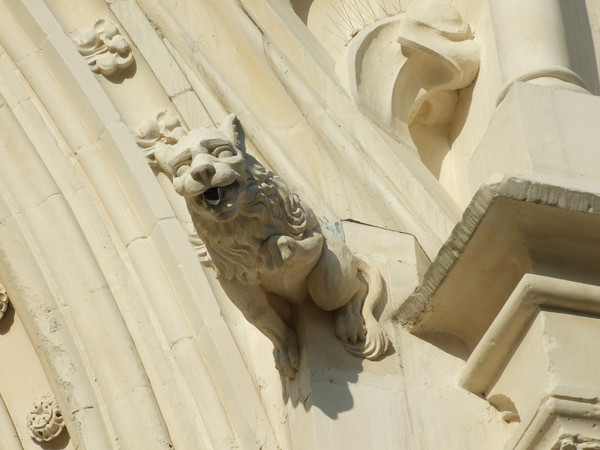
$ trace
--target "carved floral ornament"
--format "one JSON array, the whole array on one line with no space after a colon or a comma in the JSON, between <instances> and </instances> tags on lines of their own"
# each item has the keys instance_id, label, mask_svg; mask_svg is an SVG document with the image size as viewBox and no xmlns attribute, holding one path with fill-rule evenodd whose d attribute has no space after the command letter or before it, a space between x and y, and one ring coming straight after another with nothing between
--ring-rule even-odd
<instances>
[{"instance_id":1,"label":"carved floral ornament","mask_svg":"<svg viewBox=\"0 0 600 450\"><path fill-rule=\"evenodd\" d=\"M145 150L145 155L152 164L155 160L154 151L156 143L160 141L165 144L176 144L182 137L186 135L188 131L181 123L180 119L173 113L166 111L160 111L154 118L148 119L144 119L138 126L136 134L138 145Z\"/></svg>"},{"instance_id":2,"label":"carved floral ornament","mask_svg":"<svg viewBox=\"0 0 600 450\"><path fill-rule=\"evenodd\" d=\"M52 394L46 394L35 399L27 415L26 421L32 438L39 442L45 442L53 440L61 433L64 428L64 419Z\"/></svg>"},{"instance_id":3,"label":"carved floral ornament","mask_svg":"<svg viewBox=\"0 0 600 450\"><path fill-rule=\"evenodd\" d=\"M9 299L5 289L3 285L0 282L0 320L3 318L6 311L8 307Z\"/></svg>"},{"instance_id":4,"label":"carved floral ornament","mask_svg":"<svg viewBox=\"0 0 600 450\"><path fill-rule=\"evenodd\" d=\"M77 48L79 52L86 60L94 72L109 76L113 74L118 70L128 67L133 63L133 56L128 41L120 34L116 25L112 22L107 20L101 19L95 23L93 27L81 31L78 36L79 44Z\"/></svg>"},{"instance_id":5,"label":"carved floral ornament","mask_svg":"<svg viewBox=\"0 0 600 450\"><path fill-rule=\"evenodd\" d=\"M135 131L136 135L137 144L143 149L149 165L154 168L158 168L155 158L155 149L157 142L172 145L176 144L184 136L188 133L187 127L183 126L178 116L168 111L160 111L154 118L142 120ZM188 233L188 237L201 263L206 267L214 269L214 265L212 263L205 244L194 229L182 224Z\"/></svg>"}]
</instances>

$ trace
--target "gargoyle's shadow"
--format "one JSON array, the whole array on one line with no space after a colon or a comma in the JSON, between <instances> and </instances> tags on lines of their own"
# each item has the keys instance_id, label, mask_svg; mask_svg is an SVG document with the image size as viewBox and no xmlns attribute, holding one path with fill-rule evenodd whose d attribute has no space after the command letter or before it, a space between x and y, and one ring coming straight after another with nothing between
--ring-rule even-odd
<instances>
[{"instance_id":1,"label":"gargoyle's shadow","mask_svg":"<svg viewBox=\"0 0 600 450\"><path fill-rule=\"evenodd\" d=\"M7 334L10 330L15 320L15 311L11 304L9 303L8 307L4 314L3 318L0 321L0 336Z\"/></svg>"},{"instance_id":2,"label":"gargoyle's shadow","mask_svg":"<svg viewBox=\"0 0 600 450\"><path fill-rule=\"evenodd\" d=\"M311 301L301 306L297 313L297 328L301 351L301 366L294 381L283 380L283 399L286 404L289 400L296 409L301 403L307 413L313 406L318 408L331 419L336 419L340 413L353 409L354 403L351 386L358 382L365 363L363 359L354 356L347 352L340 340L335 335L333 320L333 314L319 309ZM383 309L387 300L385 293L377 309ZM395 351L391 347L383 358Z\"/></svg>"}]
</instances>

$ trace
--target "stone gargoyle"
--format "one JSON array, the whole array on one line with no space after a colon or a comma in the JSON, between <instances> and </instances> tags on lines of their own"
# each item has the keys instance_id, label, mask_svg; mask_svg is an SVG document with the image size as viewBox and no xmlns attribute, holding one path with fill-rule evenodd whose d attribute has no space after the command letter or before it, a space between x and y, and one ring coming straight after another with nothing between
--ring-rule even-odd
<instances>
[{"instance_id":1,"label":"stone gargoyle","mask_svg":"<svg viewBox=\"0 0 600 450\"><path fill-rule=\"evenodd\" d=\"M309 298L323 310L334 311L335 333L351 354L375 360L388 350L388 337L372 313L382 295L383 285L380 273L374 265L355 255L337 235L320 227L315 215L279 177L266 169L253 157L246 152L243 129L235 116L231 114L218 129L199 129L191 131L172 146L158 142L155 152L157 164L171 179L176 192L185 198L195 228L204 242L216 268L222 288L247 319L273 342L276 366L283 376L293 379L299 367L300 358L296 334L278 312L282 303L297 305Z\"/></svg>"}]
</instances>

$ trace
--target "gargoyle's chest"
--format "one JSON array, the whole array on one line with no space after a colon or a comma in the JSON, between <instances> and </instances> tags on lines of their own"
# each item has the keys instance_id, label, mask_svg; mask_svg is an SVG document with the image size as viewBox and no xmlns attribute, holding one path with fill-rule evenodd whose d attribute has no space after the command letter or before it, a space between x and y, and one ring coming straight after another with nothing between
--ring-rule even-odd
<instances>
[{"instance_id":1,"label":"gargoyle's chest","mask_svg":"<svg viewBox=\"0 0 600 450\"><path fill-rule=\"evenodd\" d=\"M244 220L223 222L204 230L201 235L206 245L210 256L221 277L227 279L236 278L241 281L252 282L258 282L260 268L262 263L261 252L261 245L274 230L265 224L257 224L253 218L242 218Z\"/></svg>"}]
</instances>

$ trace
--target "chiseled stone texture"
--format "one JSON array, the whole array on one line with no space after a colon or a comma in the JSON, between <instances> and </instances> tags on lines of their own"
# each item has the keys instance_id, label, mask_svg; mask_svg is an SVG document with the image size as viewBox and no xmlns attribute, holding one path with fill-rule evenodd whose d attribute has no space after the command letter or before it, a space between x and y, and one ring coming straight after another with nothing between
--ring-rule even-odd
<instances>
[{"instance_id":1,"label":"chiseled stone texture","mask_svg":"<svg viewBox=\"0 0 600 450\"><path fill-rule=\"evenodd\" d=\"M343 448L584 450L597 447L599 418L596 352L599 226L598 129L599 2L546 0L216 0L194 1L150 0L14 0L0 3L0 274L11 303L0 301L0 449L79 448L175 449L217 448L305 450ZM338 237L342 252L330 261L357 263L351 252L368 256L381 274L381 299L362 308L368 327L380 326L390 340L375 360L356 358L343 348L355 335L336 331L333 295L320 304L305 302L292 313L277 307L277 332L295 331L295 362L282 377L273 364L273 343L251 325L231 302L217 276L232 272L231 265L209 254L215 233L190 216L186 203L153 159L165 145L176 147L197 130L223 130L222 118L233 112L244 124L247 151L288 185L314 212L303 231ZM66 429L47 445L31 439L25 418L32 399L44 392L54 392ZM273 238L265 253L242 262L242 272L307 249L293 241ZM289 283L291 273L301 280L285 293L304 292L305 274L293 267L284 274L273 270L270 282ZM268 334L274 332L258 308L244 310ZM353 271L341 286L355 293L364 282ZM228 195L222 185L207 200L219 203ZM243 221L233 243L253 227ZM280 356L288 349L274 338ZM354 313L359 338L362 318ZM267 223L259 213L252 224ZM264 282L265 271L253 273Z\"/></svg>"}]
</instances>

